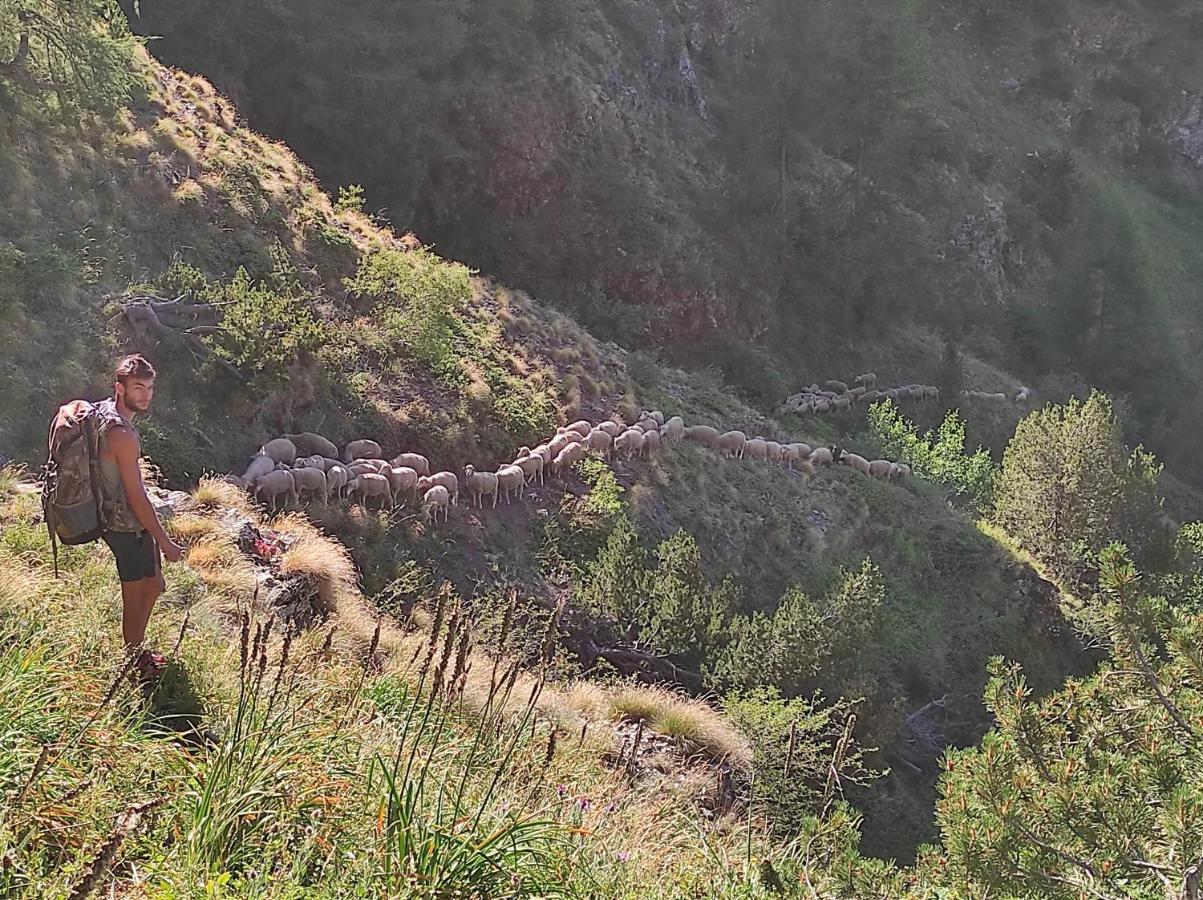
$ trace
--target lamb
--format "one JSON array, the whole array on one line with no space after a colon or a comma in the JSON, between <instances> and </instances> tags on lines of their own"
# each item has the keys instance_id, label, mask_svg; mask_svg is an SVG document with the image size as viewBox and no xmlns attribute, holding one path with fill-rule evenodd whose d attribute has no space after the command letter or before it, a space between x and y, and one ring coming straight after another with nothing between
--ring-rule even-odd
<instances>
[{"instance_id":1,"label":"lamb","mask_svg":"<svg viewBox=\"0 0 1203 900\"><path fill-rule=\"evenodd\" d=\"M726 456L741 459L745 457L748 440L744 432L735 430L725 432L718 436L716 445Z\"/></svg>"},{"instance_id":2,"label":"lamb","mask_svg":"<svg viewBox=\"0 0 1203 900\"><path fill-rule=\"evenodd\" d=\"M782 463L784 452L784 448L778 441L766 441L766 459L771 462Z\"/></svg>"},{"instance_id":3,"label":"lamb","mask_svg":"<svg viewBox=\"0 0 1203 900\"><path fill-rule=\"evenodd\" d=\"M303 467L292 470L292 474L298 496L309 496L316 500L319 495L324 506L328 503L328 486L326 473L323 469L312 467Z\"/></svg>"},{"instance_id":4,"label":"lamb","mask_svg":"<svg viewBox=\"0 0 1203 900\"><path fill-rule=\"evenodd\" d=\"M743 446L743 451L740 457L752 460L763 460L767 459L768 446L764 438L758 436L747 441Z\"/></svg>"},{"instance_id":5,"label":"lamb","mask_svg":"<svg viewBox=\"0 0 1203 900\"><path fill-rule=\"evenodd\" d=\"M823 465L832 465L834 462L834 452L833 448L825 447L820 447L813 449L809 457L810 462L816 466Z\"/></svg>"},{"instance_id":6,"label":"lamb","mask_svg":"<svg viewBox=\"0 0 1203 900\"><path fill-rule=\"evenodd\" d=\"M260 476L267 474L275 469L275 460L268 456L263 454L254 456L241 479L248 485L254 484Z\"/></svg>"},{"instance_id":7,"label":"lamb","mask_svg":"<svg viewBox=\"0 0 1203 900\"><path fill-rule=\"evenodd\" d=\"M470 503L474 499L477 507L483 509L484 495L492 495L492 508L496 508L499 485L499 479L497 473L487 472L477 472L472 465L466 465L464 483L469 496Z\"/></svg>"},{"instance_id":8,"label":"lamb","mask_svg":"<svg viewBox=\"0 0 1203 900\"><path fill-rule=\"evenodd\" d=\"M526 481L525 473L522 468L516 465L501 466L495 475L497 482L497 491L504 495L507 506L511 501L512 496L517 495L520 499L523 493Z\"/></svg>"},{"instance_id":9,"label":"lamb","mask_svg":"<svg viewBox=\"0 0 1203 900\"><path fill-rule=\"evenodd\" d=\"M267 442L260 448L259 453L270 458L277 463L284 463L290 466L294 463L298 455L296 446L289 440L285 438L277 438Z\"/></svg>"},{"instance_id":10,"label":"lamb","mask_svg":"<svg viewBox=\"0 0 1203 900\"><path fill-rule=\"evenodd\" d=\"M429 475L431 470L428 458L419 453L402 453L392 459L390 464L394 467L408 467L414 469L420 476Z\"/></svg>"},{"instance_id":11,"label":"lamb","mask_svg":"<svg viewBox=\"0 0 1203 900\"><path fill-rule=\"evenodd\" d=\"M383 507L392 508L392 490L388 479L383 475L375 473L366 473L357 476L350 481L348 493L353 499L357 498L366 510L368 499L374 497L380 498Z\"/></svg>"},{"instance_id":12,"label":"lamb","mask_svg":"<svg viewBox=\"0 0 1203 900\"><path fill-rule=\"evenodd\" d=\"M350 473L347 468L339 464L335 464L325 471L328 495L338 498L342 498L344 490L349 483L351 479Z\"/></svg>"},{"instance_id":13,"label":"lamb","mask_svg":"<svg viewBox=\"0 0 1203 900\"><path fill-rule=\"evenodd\" d=\"M895 464L889 460L879 459L870 462L868 474L872 477L885 479L889 480Z\"/></svg>"},{"instance_id":14,"label":"lamb","mask_svg":"<svg viewBox=\"0 0 1203 900\"><path fill-rule=\"evenodd\" d=\"M605 432L599 429L593 429L586 438L584 443L591 450L599 451L605 459L609 458L613 441L613 438Z\"/></svg>"},{"instance_id":15,"label":"lamb","mask_svg":"<svg viewBox=\"0 0 1203 900\"><path fill-rule=\"evenodd\" d=\"M443 486L448 492L451 505L458 505L459 483L457 476L453 473L448 471L441 471L429 476L423 476L419 478L416 486L419 493L425 494L431 486Z\"/></svg>"},{"instance_id":16,"label":"lamb","mask_svg":"<svg viewBox=\"0 0 1203 900\"><path fill-rule=\"evenodd\" d=\"M871 389L875 387L877 377L876 373L871 372L862 374L856 377L854 381L867 389Z\"/></svg>"},{"instance_id":17,"label":"lamb","mask_svg":"<svg viewBox=\"0 0 1203 900\"><path fill-rule=\"evenodd\" d=\"M699 425L685 427L684 435L685 439L690 440L711 448L716 447L720 436L718 430L710 426Z\"/></svg>"},{"instance_id":18,"label":"lamb","mask_svg":"<svg viewBox=\"0 0 1203 900\"><path fill-rule=\"evenodd\" d=\"M426 490L423 496L422 511L428 522L437 522L439 510L442 510L444 522L448 521L450 493L443 485L435 485Z\"/></svg>"},{"instance_id":19,"label":"lamb","mask_svg":"<svg viewBox=\"0 0 1203 900\"><path fill-rule=\"evenodd\" d=\"M577 432L561 432L554 436L548 444L549 451L554 459L562 451L571 444L579 442L581 437Z\"/></svg>"},{"instance_id":20,"label":"lamb","mask_svg":"<svg viewBox=\"0 0 1203 900\"><path fill-rule=\"evenodd\" d=\"M567 426L567 430L575 432L582 437L587 436L593 428L592 424L586 420L579 420Z\"/></svg>"},{"instance_id":21,"label":"lamb","mask_svg":"<svg viewBox=\"0 0 1203 900\"><path fill-rule=\"evenodd\" d=\"M533 484L537 480L539 485L544 485L544 470L546 463L542 455L529 455L518 459L513 464L522 470L527 484Z\"/></svg>"},{"instance_id":22,"label":"lamb","mask_svg":"<svg viewBox=\"0 0 1203 900\"><path fill-rule=\"evenodd\" d=\"M793 470L797 464L805 462L809 463L811 449L809 445L801 442L795 442L784 445L783 449L783 458L788 469Z\"/></svg>"},{"instance_id":23,"label":"lamb","mask_svg":"<svg viewBox=\"0 0 1203 900\"><path fill-rule=\"evenodd\" d=\"M343 458L344 462L352 462L363 458L383 459L383 453L379 444L373 440L362 439L349 442L344 449Z\"/></svg>"},{"instance_id":24,"label":"lamb","mask_svg":"<svg viewBox=\"0 0 1203 900\"><path fill-rule=\"evenodd\" d=\"M644 440L642 450L642 455L645 459L649 457L651 453L660 449L661 443L661 435L659 429L647 431L644 435Z\"/></svg>"},{"instance_id":25,"label":"lamb","mask_svg":"<svg viewBox=\"0 0 1203 900\"><path fill-rule=\"evenodd\" d=\"M636 454L642 452L645 440L645 434L637 428L629 428L613 440L613 450L615 454L621 454L625 460L629 460Z\"/></svg>"},{"instance_id":26,"label":"lamb","mask_svg":"<svg viewBox=\"0 0 1203 900\"><path fill-rule=\"evenodd\" d=\"M299 454L306 456L319 455L325 457L338 457L338 452L336 446L322 435L310 432L304 432L297 434L284 434L284 438L291 441L296 447Z\"/></svg>"},{"instance_id":27,"label":"lamb","mask_svg":"<svg viewBox=\"0 0 1203 900\"><path fill-rule=\"evenodd\" d=\"M868 460L861 456L841 450L838 457L840 463L848 466L865 475L870 475L870 465Z\"/></svg>"},{"instance_id":28,"label":"lamb","mask_svg":"<svg viewBox=\"0 0 1203 900\"><path fill-rule=\"evenodd\" d=\"M824 387L828 390L840 394L848 393L848 385L844 382L837 380L829 380L824 382Z\"/></svg>"},{"instance_id":29,"label":"lamb","mask_svg":"<svg viewBox=\"0 0 1203 900\"><path fill-rule=\"evenodd\" d=\"M675 442L680 440L684 437L685 431L684 420L679 416L675 416L667 420L661 429L661 434L666 442Z\"/></svg>"},{"instance_id":30,"label":"lamb","mask_svg":"<svg viewBox=\"0 0 1203 900\"><path fill-rule=\"evenodd\" d=\"M394 503L399 499L416 492L417 484L420 477L417 471L411 467L405 466L391 466L381 473L389 481Z\"/></svg>"},{"instance_id":31,"label":"lamb","mask_svg":"<svg viewBox=\"0 0 1203 900\"><path fill-rule=\"evenodd\" d=\"M585 457L586 449L582 443L574 442L563 448L556 456L552 464L552 469L555 474L562 475L564 471Z\"/></svg>"},{"instance_id":32,"label":"lamb","mask_svg":"<svg viewBox=\"0 0 1203 900\"><path fill-rule=\"evenodd\" d=\"M277 500L282 494L285 498L285 506L289 503L296 504L298 500L297 491L292 472L286 469L280 469L267 472L255 480L254 495L255 500L262 502L262 498L266 496L273 511L277 509Z\"/></svg>"},{"instance_id":33,"label":"lamb","mask_svg":"<svg viewBox=\"0 0 1203 900\"><path fill-rule=\"evenodd\" d=\"M597 429L602 431L607 434L612 438L616 437L626 428L621 423L611 420L607 420L598 424Z\"/></svg>"}]
</instances>

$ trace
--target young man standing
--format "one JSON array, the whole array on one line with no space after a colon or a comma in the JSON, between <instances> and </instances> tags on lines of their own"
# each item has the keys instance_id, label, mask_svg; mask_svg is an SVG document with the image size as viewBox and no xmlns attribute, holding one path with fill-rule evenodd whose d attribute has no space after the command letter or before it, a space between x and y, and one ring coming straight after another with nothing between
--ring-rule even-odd
<instances>
[{"instance_id":1,"label":"young man standing","mask_svg":"<svg viewBox=\"0 0 1203 900\"><path fill-rule=\"evenodd\" d=\"M115 373L115 395L100 403L102 427L100 446L99 475L107 513L108 529L103 538L114 554L121 584L123 605L122 630L127 654L142 646L152 607L165 588L160 562L160 551L169 561L179 561L183 551L166 533L146 492L139 465L140 440L133 422L137 415L148 412L152 403L156 371L142 355L130 355L119 361ZM151 682L162 673L165 661L161 655L143 648L135 664L137 673L144 682Z\"/></svg>"}]
</instances>

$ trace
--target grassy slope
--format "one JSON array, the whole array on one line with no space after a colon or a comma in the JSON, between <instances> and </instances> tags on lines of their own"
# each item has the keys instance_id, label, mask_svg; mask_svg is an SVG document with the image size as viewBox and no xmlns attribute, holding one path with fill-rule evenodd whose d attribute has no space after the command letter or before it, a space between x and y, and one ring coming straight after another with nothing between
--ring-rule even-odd
<instances>
[{"instance_id":1,"label":"grassy slope","mask_svg":"<svg viewBox=\"0 0 1203 900\"><path fill-rule=\"evenodd\" d=\"M236 124L235 111L202 80L145 60L151 86L117 130L88 125L83 133L40 123L15 106L6 117L5 190L0 236L27 254L18 282L27 293L0 310L7 319L3 396L16 400L0 409L2 451L35 462L45 417L57 400L83 391L103 391L108 353L131 345L100 299L132 280L152 279L179 255L213 277L228 277L239 264L258 272L270 267L270 243L278 239L312 293L311 307L333 342L351 334L351 345L377 326L341 287L358 254L379 246L404 246L403 240L355 212L338 211L291 152ZM889 765L902 715L949 690L963 696L962 721L949 731L953 740L975 740L984 724L976 712L985 656L998 652L1024 659L1037 686L1052 687L1073 664L1062 641L1045 632L1052 613L1023 595L1024 574L1015 571L931 490L860 482L844 471L796 480L681 448L623 474L647 533L661 536L681 527L696 535L714 573L736 573L754 607L767 608L792 583L816 590L842 565L870 556L882 566L892 589L864 682L841 687L869 698L861 721L869 741L882 745ZM709 375L688 376L597 343L570 320L510 291L477 279L472 301L458 315L467 385L443 383L398 352L372 367L355 355L310 361L277 386L229 383L170 347L146 348L165 371L156 413L145 429L150 455L175 479L238 465L261 440L280 430L319 427L335 440L369 434L389 445L424 450L443 465L499 460L525 439L498 420L487 379L470 375L496 365L524 378L516 398L549 397L562 419L629 406L636 397L693 421L756 430L773 426ZM514 580L549 596L557 588L541 583L539 506L554 512L559 496L550 489L529 506L497 517L462 514L447 534L430 534L411 522L393 530L337 512L326 524L344 531L373 595L416 562L433 578L449 577L467 593ZM924 776L888 788L907 797L904 816L897 805L873 823L877 850L905 853L915 834L926 834L932 778ZM854 423L792 422L784 429L797 437L861 441ZM52 326L59 315L80 323L76 332ZM820 529L806 522L818 510ZM891 828L886 816L908 824Z\"/></svg>"}]
</instances>

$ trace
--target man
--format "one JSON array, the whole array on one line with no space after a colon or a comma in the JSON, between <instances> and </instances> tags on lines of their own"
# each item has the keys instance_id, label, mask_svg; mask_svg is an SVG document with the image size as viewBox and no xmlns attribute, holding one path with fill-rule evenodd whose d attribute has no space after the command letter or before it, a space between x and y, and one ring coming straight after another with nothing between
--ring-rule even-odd
<instances>
[{"instance_id":1,"label":"man","mask_svg":"<svg viewBox=\"0 0 1203 900\"><path fill-rule=\"evenodd\" d=\"M101 427L99 473L108 519L108 530L103 537L114 554L121 584L123 605L122 632L127 654L143 645L147 625L153 606L164 589L159 551L170 561L179 561L183 551L166 533L146 492L140 469L140 441L133 423L136 416L149 411L153 397L156 371L140 354L121 359L116 368L114 397L101 402ZM159 654L143 647L135 663L135 669L142 683L152 683L163 671L166 660Z\"/></svg>"}]
</instances>

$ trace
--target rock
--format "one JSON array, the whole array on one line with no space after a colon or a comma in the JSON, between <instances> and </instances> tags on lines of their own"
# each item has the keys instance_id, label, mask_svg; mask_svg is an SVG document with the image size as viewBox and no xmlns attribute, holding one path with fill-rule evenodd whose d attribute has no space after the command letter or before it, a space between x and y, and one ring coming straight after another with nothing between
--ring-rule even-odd
<instances>
[{"instance_id":1,"label":"rock","mask_svg":"<svg viewBox=\"0 0 1203 900\"><path fill-rule=\"evenodd\" d=\"M1165 128L1166 137L1169 145L1196 167L1203 168L1203 94L1184 92Z\"/></svg>"}]
</instances>

